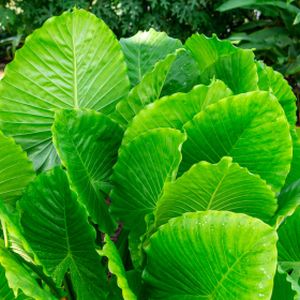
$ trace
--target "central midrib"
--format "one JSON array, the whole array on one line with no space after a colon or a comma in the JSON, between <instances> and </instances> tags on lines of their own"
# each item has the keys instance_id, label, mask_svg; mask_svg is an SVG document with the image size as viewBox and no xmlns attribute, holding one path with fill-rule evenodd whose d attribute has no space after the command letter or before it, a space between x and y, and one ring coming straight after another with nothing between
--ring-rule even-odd
<instances>
[{"instance_id":1,"label":"central midrib","mask_svg":"<svg viewBox=\"0 0 300 300\"><path fill-rule=\"evenodd\" d=\"M74 36L75 28L74 21L74 17L73 15L72 22L72 31L71 35L72 41L73 62L73 96L74 106L75 108L79 108L78 103L78 99L77 80L77 65L76 54L76 50Z\"/></svg>"}]
</instances>

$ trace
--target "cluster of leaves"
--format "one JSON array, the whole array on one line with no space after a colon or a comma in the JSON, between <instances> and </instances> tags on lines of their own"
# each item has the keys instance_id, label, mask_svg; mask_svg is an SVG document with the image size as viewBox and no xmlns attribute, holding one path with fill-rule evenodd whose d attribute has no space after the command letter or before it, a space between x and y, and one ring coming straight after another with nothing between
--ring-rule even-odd
<instances>
[{"instance_id":1,"label":"cluster of leaves","mask_svg":"<svg viewBox=\"0 0 300 300\"><path fill-rule=\"evenodd\" d=\"M40 27L45 20L52 16L59 15L64 11L76 7L87 9L104 20L118 37L130 36L134 34L139 30L147 30L152 27L160 31L165 31L170 35L178 38L184 40L193 33L197 31L209 34L215 32L222 36L238 24L243 23L245 15L250 14L247 12L242 13L240 11L227 13L220 19L220 13L214 9L222 4L223 0L214 1L210 0L203 0L199 1L191 0L162 1L118 0L113 1L109 0L94 1L86 0L60 0L56 1L42 0L19 0L13 1L13 6L11 0L0 0L0 46L2 50L1 57L11 57L15 50L16 46L23 43L24 38L36 28ZM2 27L2 39L1 36L1 25Z\"/></svg>"},{"instance_id":2,"label":"cluster of leaves","mask_svg":"<svg viewBox=\"0 0 300 300\"><path fill-rule=\"evenodd\" d=\"M256 48L256 55L281 72L287 78L292 77L300 84L300 54L300 6L299 1L288 1L280 0L278 1L260 0L238 1L230 0L222 4L218 9L221 12L233 11L236 9L246 9L251 11L256 10L256 18L253 19L239 27L235 28L235 33L229 38L239 43L239 46L246 48Z\"/></svg>"},{"instance_id":3,"label":"cluster of leaves","mask_svg":"<svg viewBox=\"0 0 300 300\"><path fill-rule=\"evenodd\" d=\"M152 29L118 41L104 22L85 10L75 10L50 19L30 36L5 70L5 76L0 82L0 170L0 213L2 228L0 243L0 296L4 299L131 299L292 299L300 295L299 277L300 199L300 143L296 127L296 99L288 84L278 72L256 60L252 51L236 48L230 42L195 34L184 43Z\"/></svg>"}]
</instances>

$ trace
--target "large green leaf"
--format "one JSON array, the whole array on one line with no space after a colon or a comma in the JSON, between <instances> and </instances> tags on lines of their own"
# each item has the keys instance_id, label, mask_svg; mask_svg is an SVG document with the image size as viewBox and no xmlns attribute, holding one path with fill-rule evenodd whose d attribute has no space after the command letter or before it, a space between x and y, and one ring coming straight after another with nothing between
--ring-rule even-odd
<instances>
[{"instance_id":1,"label":"large green leaf","mask_svg":"<svg viewBox=\"0 0 300 300\"><path fill-rule=\"evenodd\" d=\"M53 121L54 111L61 108L66 109L82 107L110 113L114 108L117 102L128 94L129 82L126 72L126 66L120 46L114 35L102 21L86 11L76 9L72 12L67 12L58 17L54 17L45 22L42 28L35 31L31 36L27 38L24 46L16 52L15 59L5 68L5 75L0 84L0 113L1 127L5 134L14 136L16 140L29 154L34 163L36 169L42 168L46 169L58 163L58 158L52 145L50 128Z\"/></svg>"},{"instance_id":2,"label":"large green leaf","mask_svg":"<svg viewBox=\"0 0 300 300\"><path fill-rule=\"evenodd\" d=\"M247 169L241 167L237 164L232 162L232 158L224 157L219 163L214 165L206 162L201 162L191 167L189 171L185 173L175 181L165 185L163 193L157 204L156 215L156 225L159 226L165 223L173 217L179 216L185 212L212 210L223 210L244 213L261 219L267 223L275 213L277 206L277 202L274 194L269 186L259 176L251 174Z\"/></svg>"},{"instance_id":3,"label":"large green leaf","mask_svg":"<svg viewBox=\"0 0 300 300\"><path fill-rule=\"evenodd\" d=\"M293 93L292 89L284 78L280 73L275 71L270 67L267 66L261 62L257 62L257 66L259 79L258 85L261 90L265 90L273 93L277 98L284 110L287 118L293 129L296 122L296 97Z\"/></svg>"},{"instance_id":4,"label":"large green leaf","mask_svg":"<svg viewBox=\"0 0 300 300\"><path fill-rule=\"evenodd\" d=\"M280 268L287 273L287 279L291 284L293 290L297 291L298 297L300 297L300 286L299 282L300 278L300 207L298 207L291 217L290 215L280 227L278 231L279 240L278 245L278 263Z\"/></svg>"},{"instance_id":5,"label":"large green leaf","mask_svg":"<svg viewBox=\"0 0 300 300\"><path fill-rule=\"evenodd\" d=\"M224 156L232 156L234 161L247 168L251 172L260 176L277 191L282 187L289 171L292 158L292 150L291 139L289 131L289 125L283 111L276 98L267 92L257 91L229 97L209 106L203 111L196 115L193 120L184 126L188 136L187 140L182 147L183 159L182 170L186 170L196 162L204 160L212 163L216 163Z\"/></svg>"},{"instance_id":6,"label":"large green leaf","mask_svg":"<svg viewBox=\"0 0 300 300\"><path fill-rule=\"evenodd\" d=\"M277 253L276 249L277 235L273 229L261 221L243 214L228 212L209 211L205 212L186 213L181 217L171 219L168 224L161 226L156 233L151 236L149 244L145 249L147 256L147 264L143 277L149 287L150 299L184 299L188 300L197 299L241 299L270 299L276 267Z\"/></svg>"},{"instance_id":7,"label":"large green leaf","mask_svg":"<svg viewBox=\"0 0 300 300\"><path fill-rule=\"evenodd\" d=\"M176 177L177 171L181 158L180 148L185 138L185 135L174 129L161 128L150 130L139 136L127 145L121 147L117 163L114 168L112 179L114 186L111 195L111 210L113 214L119 220L123 222L125 227L131 229L140 229L144 225L144 219L147 214L152 212L160 195L165 182L171 181Z\"/></svg>"},{"instance_id":8,"label":"large green leaf","mask_svg":"<svg viewBox=\"0 0 300 300\"><path fill-rule=\"evenodd\" d=\"M208 38L204 35L194 34L186 41L185 46L190 52L199 65L200 71L200 83L209 84L210 80L214 77L223 81L235 94L257 90L257 86L258 78L256 65L254 61L254 53L250 50L240 49L234 46L228 41L221 41L215 36Z\"/></svg>"},{"instance_id":9,"label":"large green leaf","mask_svg":"<svg viewBox=\"0 0 300 300\"><path fill-rule=\"evenodd\" d=\"M168 73L176 57L177 51L176 53L169 54L166 58L156 63L153 69L149 72L145 74L140 83L133 88L130 92L127 98L124 99L117 104L116 109L112 116L115 119L122 125L125 127L138 112L145 106L150 103L159 98Z\"/></svg>"},{"instance_id":10,"label":"large green leaf","mask_svg":"<svg viewBox=\"0 0 300 300\"><path fill-rule=\"evenodd\" d=\"M27 185L32 181L35 175L32 164L28 159L26 154L19 145L16 145L15 141L10 137L6 137L0 131L0 196L8 205L14 206L16 201L22 194Z\"/></svg>"},{"instance_id":11,"label":"large green leaf","mask_svg":"<svg viewBox=\"0 0 300 300\"><path fill-rule=\"evenodd\" d=\"M175 128L181 130L184 124L192 119L194 115L198 113L208 105L214 103L223 98L231 95L232 93L222 81L217 80L212 82L209 86L201 85L196 86L188 93L177 93L173 95L165 97L147 106L139 112L125 132L122 144L125 144L140 134L150 129L166 127Z\"/></svg>"},{"instance_id":12,"label":"large green leaf","mask_svg":"<svg viewBox=\"0 0 300 300\"><path fill-rule=\"evenodd\" d=\"M78 195L78 199L87 209L94 222L98 224L101 230L108 233L112 233L116 227L109 214L108 210L108 206L105 202L111 187L110 178L112 172L112 168L117 159L118 149L120 145L123 133L119 126L103 114L88 110L66 110L57 112L52 130L55 145L62 163L66 166L69 177L74 188Z\"/></svg>"},{"instance_id":13,"label":"large green leaf","mask_svg":"<svg viewBox=\"0 0 300 300\"><path fill-rule=\"evenodd\" d=\"M23 233L41 265L43 265L46 272L60 285L66 272L70 271L72 282L78 299L104 299L106 291L106 279L104 267L102 266L100 257L95 250L95 233L92 227L87 223L87 215L84 208L76 201L75 194L70 191L67 177L64 171L58 167L54 169L38 176L36 180L30 185L20 202L21 216L21 224L23 228Z\"/></svg>"},{"instance_id":14,"label":"large green leaf","mask_svg":"<svg viewBox=\"0 0 300 300\"><path fill-rule=\"evenodd\" d=\"M106 256L108 259L108 265L109 271L117 277L117 282L118 286L122 291L122 295L124 300L135 300L137 299L136 295L132 292L129 286L127 278L126 273L122 260L118 251L114 243L110 240L109 236L105 235L105 244L102 251L101 250L101 255Z\"/></svg>"},{"instance_id":15,"label":"large green leaf","mask_svg":"<svg viewBox=\"0 0 300 300\"><path fill-rule=\"evenodd\" d=\"M128 68L128 75L130 79L131 85L134 86L141 82L145 74L152 70L156 62L165 58L169 54L174 52L178 48L182 47L182 43L177 39L169 37L166 33L162 32L158 32L151 28L148 32L144 31L145 32L140 31L135 35L129 38L121 38L120 41L125 58Z\"/></svg>"},{"instance_id":16,"label":"large green leaf","mask_svg":"<svg viewBox=\"0 0 300 300\"><path fill-rule=\"evenodd\" d=\"M15 254L11 253L8 249L4 247L3 241L1 239L0 244L0 264L4 267L5 271L5 275L7 279L9 286L13 291L16 298L20 290L26 295L34 299L39 300L51 300L58 299L49 292L41 288L38 283L27 268L23 265ZM27 299L21 296L16 299Z\"/></svg>"}]
</instances>

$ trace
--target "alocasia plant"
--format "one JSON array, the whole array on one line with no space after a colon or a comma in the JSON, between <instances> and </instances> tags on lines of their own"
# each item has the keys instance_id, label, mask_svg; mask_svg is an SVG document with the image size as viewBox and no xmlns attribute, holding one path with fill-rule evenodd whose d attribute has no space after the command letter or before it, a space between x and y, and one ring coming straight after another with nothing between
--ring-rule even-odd
<instances>
[{"instance_id":1,"label":"alocasia plant","mask_svg":"<svg viewBox=\"0 0 300 300\"><path fill-rule=\"evenodd\" d=\"M236 48L230 42L195 34L184 43L152 29L118 41L104 22L86 11L74 9L48 21L31 35L17 52L14 61L6 67L4 78L0 82L0 211L2 229L0 241L0 299L126 299L274 299L296 299L300 297L300 246L298 241L300 237L300 152L299 131L296 127L296 99L287 83L280 74L255 59L253 51Z\"/></svg>"}]
</instances>

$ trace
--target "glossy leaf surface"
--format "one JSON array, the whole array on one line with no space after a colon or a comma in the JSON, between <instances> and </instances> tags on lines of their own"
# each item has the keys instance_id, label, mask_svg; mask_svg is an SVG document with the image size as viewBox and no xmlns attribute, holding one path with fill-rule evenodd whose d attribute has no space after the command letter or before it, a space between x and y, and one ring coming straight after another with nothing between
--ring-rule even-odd
<instances>
[{"instance_id":1,"label":"glossy leaf surface","mask_svg":"<svg viewBox=\"0 0 300 300\"><path fill-rule=\"evenodd\" d=\"M82 108L89 108L107 113L112 112L117 102L128 94L129 82L126 72L126 66L120 46L116 38L104 22L86 11L74 9L74 12L66 12L60 16L51 18L39 29L26 39L25 45L17 52L14 60L5 68L5 75L0 84L0 113L1 127L5 134L14 136L17 142L26 150L33 161L36 169L48 169L59 162L51 141L51 128L55 110L59 109Z\"/></svg>"},{"instance_id":2,"label":"glossy leaf surface","mask_svg":"<svg viewBox=\"0 0 300 300\"><path fill-rule=\"evenodd\" d=\"M147 254L147 266L144 272L143 277L149 287L150 299L189 299L270 299L273 283L273 277L275 273L277 253L276 248L277 235L273 229L258 219L230 212L209 211L205 212L186 213L181 217L171 219L168 223L160 227L156 233L151 236L149 244L145 250Z\"/></svg>"},{"instance_id":3,"label":"glossy leaf surface","mask_svg":"<svg viewBox=\"0 0 300 300\"><path fill-rule=\"evenodd\" d=\"M277 191L282 187L289 171L292 158L292 147L291 138L289 132L289 125L282 109L278 103L277 99L268 93L259 91L234 96L223 99L217 103L209 106L203 111L196 115L193 120L184 126L188 136L187 140L183 146L183 162L180 170L186 170L196 162L204 160L212 163L216 163L224 156L229 156L233 157L233 161L239 163L240 166L245 167L252 173L257 174L269 184Z\"/></svg>"},{"instance_id":4,"label":"glossy leaf surface","mask_svg":"<svg viewBox=\"0 0 300 300\"><path fill-rule=\"evenodd\" d=\"M156 215L156 225L159 226L165 223L173 217L179 216L186 212L213 210L220 210L244 213L261 219L267 223L274 214L277 207L277 202L274 194L269 186L259 176L251 174L247 169L241 167L237 164L232 162L232 158L224 157L219 163L213 164L202 162L193 165L190 170L185 173L175 181L166 184L162 195L157 204Z\"/></svg>"}]
</instances>

